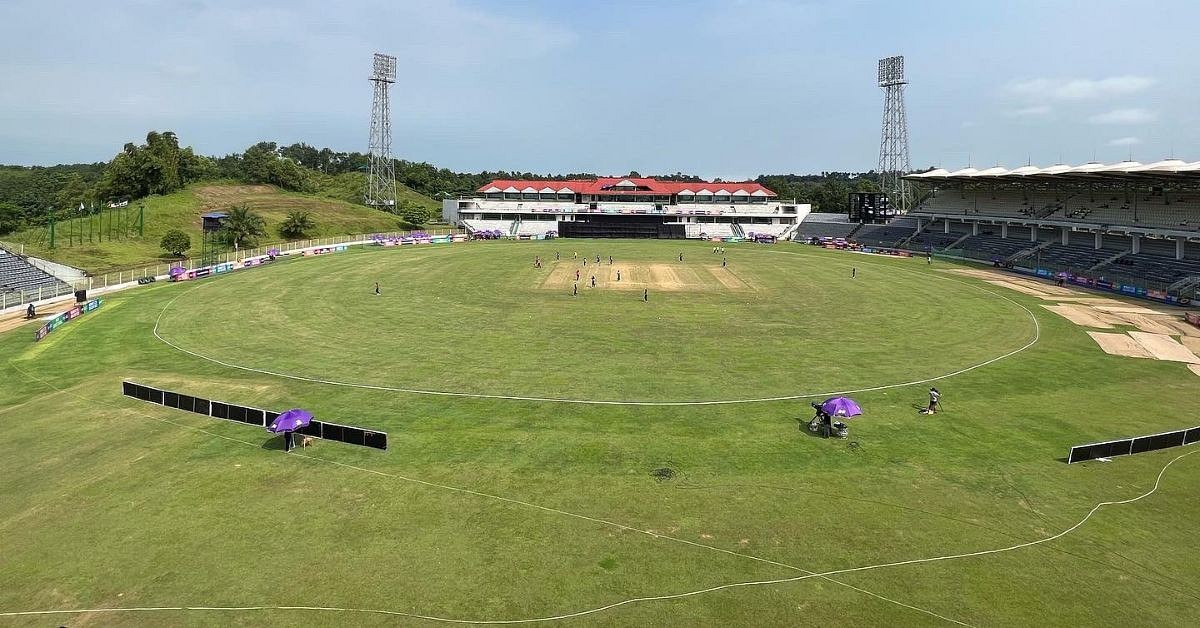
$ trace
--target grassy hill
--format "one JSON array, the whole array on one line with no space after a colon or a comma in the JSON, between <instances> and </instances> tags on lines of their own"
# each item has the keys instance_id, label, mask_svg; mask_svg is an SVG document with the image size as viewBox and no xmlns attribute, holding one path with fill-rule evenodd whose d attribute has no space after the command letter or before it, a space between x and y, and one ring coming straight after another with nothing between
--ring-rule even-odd
<instances>
[{"instance_id":1,"label":"grassy hill","mask_svg":"<svg viewBox=\"0 0 1200 628\"><path fill-rule=\"evenodd\" d=\"M199 254L201 243L200 214L224 210L243 203L265 218L268 234L259 244L284 241L277 228L291 210L309 211L317 226L308 237L318 237L404 229L398 216L346 201L356 193L354 175L342 175L328 178L330 185L322 185L318 194L302 194L283 191L274 186L204 182L165 196L152 196L145 199L145 224L144 237L120 240L87 242L88 220L94 233L100 231L96 216L57 223L57 248L50 249L45 227L15 233L4 238L8 242L23 244L26 254L78 267L93 273L98 273L171 259L159 246L162 237L169 229L180 229L191 235L192 247L189 256ZM436 208L438 202L404 187L400 192L400 199ZM67 245L67 233L73 230L77 235L82 228L84 244Z\"/></svg>"}]
</instances>

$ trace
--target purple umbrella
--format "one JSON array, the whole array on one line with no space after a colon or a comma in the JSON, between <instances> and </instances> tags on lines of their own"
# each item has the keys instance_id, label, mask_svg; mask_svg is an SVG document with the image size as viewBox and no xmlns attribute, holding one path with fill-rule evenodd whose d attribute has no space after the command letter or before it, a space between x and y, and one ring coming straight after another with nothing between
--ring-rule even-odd
<instances>
[{"instance_id":1,"label":"purple umbrella","mask_svg":"<svg viewBox=\"0 0 1200 628\"><path fill-rule=\"evenodd\" d=\"M854 416L861 415L862 411L858 404L852 399L845 397L835 397L824 401L821 405L821 410L829 415L849 418Z\"/></svg>"},{"instance_id":2,"label":"purple umbrella","mask_svg":"<svg viewBox=\"0 0 1200 628\"><path fill-rule=\"evenodd\" d=\"M309 425L313 417L312 413L302 409L291 409L279 415L271 424L268 428L269 432L280 433L290 432L302 427Z\"/></svg>"}]
</instances>

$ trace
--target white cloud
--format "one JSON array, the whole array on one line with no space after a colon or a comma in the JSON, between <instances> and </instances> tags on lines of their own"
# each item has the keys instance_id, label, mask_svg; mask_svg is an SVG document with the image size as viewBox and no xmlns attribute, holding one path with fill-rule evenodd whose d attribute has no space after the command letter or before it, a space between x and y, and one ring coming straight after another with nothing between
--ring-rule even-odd
<instances>
[{"instance_id":1,"label":"white cloud","mask_svg":"<svg viewBox=\"0 0 1200 628\"><path fill-rule=\"evenodd\" d=\"M1108 143L1109 146L1131 146L1141 144L1142 140L1136 137L1128 136L1110 140Z\"/></svg>"},{"instance_id":2,"label":"white cloud","mask_svg":"<svg viewBox=\"0 0 1200 628\"><path fill-rule=\"evenodd\" d=\"M1009 85L1009 91L1028 98L1060 100L1083 100L1131 94L1143 91L1156 83L1154 78L1139 76L1116 76L1099 79L1084 79L1040 78L1016 82Z\"/></svg>"},{"instance_id":3,"label":"white cloud","mask_svg":"<svg viewBox=\"0 0 1200 628\"><path fill-rule=\"evenodd\" d=\"M1053 109L1048 105L1036 105L1022 108L1009 112L1008 115L1016 117L1038 117L1048 115Z\"/></svg>"},{"instance_id":4,"label":"white cloud","mask_svg":"<svg viewBox=\"0 0 1200 628\"><path fill-rule=\"evenodd\" d=\"M1088 118L1089 122L1096 124L1144 124L1152 121L1157 117L1154 113L1142 108L1124 108L1120 109L1116 109L1103 113L1094 115Z\"/></svg>"}]
</instances>

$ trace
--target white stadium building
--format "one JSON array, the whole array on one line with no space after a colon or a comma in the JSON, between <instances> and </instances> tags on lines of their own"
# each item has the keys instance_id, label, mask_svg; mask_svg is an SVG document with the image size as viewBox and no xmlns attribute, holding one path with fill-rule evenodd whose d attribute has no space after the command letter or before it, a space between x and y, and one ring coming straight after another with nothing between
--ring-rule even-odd
<instances>
[{"instance_id":1,"label":"white stadium building","mask_svg":"<svg viewBox=\"0 0 1200 628\"><path fill-rule=\"evenodd\" d=\"M570 237L608 237L748 239L760 236L788 238L810 210L810 205L780 200L775 193L759 184L751 182L662 181L654 178L618 177L601 177L593 179L565 180L496 180L478 189L473 196L443 201L443 219L473 232L497 232L509 237L542 237L549 233Z\"/></svg>"}]
</instances>

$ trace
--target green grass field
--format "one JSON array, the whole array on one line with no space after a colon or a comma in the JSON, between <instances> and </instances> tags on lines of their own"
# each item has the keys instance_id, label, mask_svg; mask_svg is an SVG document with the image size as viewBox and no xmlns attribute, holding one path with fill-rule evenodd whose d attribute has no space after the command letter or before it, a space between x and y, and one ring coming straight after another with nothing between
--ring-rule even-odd
<instances>
[{"instance_id":1,"label":"green grass field","mask_svg":"<svg viewBox=\"0 0 1200 628\"><path fill-rule=\"evenodd\" d=\"M345 191L336 186L330 187L327 195L291 193L270 185L245 185L209 182L197 184L166 196L152 196L145 199L145 227L143 236L120 239L102 239L99 233L109 226L107 217L102 225L98 216L59 222L56 226L56 247L50 249L47 228L41 227L6 236L4 240L23 245L25 254L39 257L74 266L96 274L143 265L176 260L160 248L161 237L170 229L179 229L189 234L192 244L191 256L199 255L201 247L200 214L211 211L226 211L232 206L245 204L265 219L267 234L258 244L282 242L277 229L290 211L308 211L316 226L308 238L398 230L402 227L398 216L337 198ZM436 201L401 186L399 199L438 208ZM137 216L135 201L129 215ZM346 177L331 178L341 184Z\"/></svg>"},{"instance_id":2,"label":"green grass field","mask_svg":"<svg viewBox=\"0 0 1200 628\"><path fill-rule=\"evenodd\" d=\"M792 244L729 246L727 269L703 242L502 242L355 251L285 262L190 284L158 284L114 295L98 310L32 344L32 325L0 335L0 625L438 625L421 617L485 621L562 617L549 625L1192 625L1200 605L1200 456L1186 455L1163 472L1155 493L1129 504L1106 506L1063 537L1022 548L954 559L886 564L996 550L1056 536L1085 518L1097 503L1134 498L1149 491L1172 458L1198 450L1194 446L1116 459L1110 463L1063 464L1073 444L1195 425L1200 380L1181 364L1104 355L1080 328L1041 308L1033 298L946 273L946 264L839 253ZM286 456L265 431L138 402L120 396L122 379L275 410L299 405L326 419L390 432L387 452L325 442ZM819 439L804 430L811 398L709 405L661 405L872 389L853 393L866 415L852 420L849 440ZM160 610L7 616L13 612L134 607L316 607L385 610ZM579 296L571 297L572 252L616 258L604 265L597 289L587 279L598 269L582 267ZM944 392L944 413L920 417L929 378ZM556 402L400 393L400 389L555 399ZM656 480L652 472L672 467L674 479ZM624 286L602 273L625 269ZM649 406L560 401L635 401Z\"/></svg>"}]
</instances>

